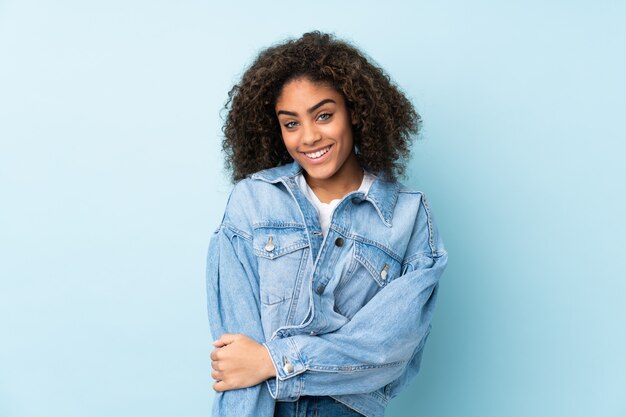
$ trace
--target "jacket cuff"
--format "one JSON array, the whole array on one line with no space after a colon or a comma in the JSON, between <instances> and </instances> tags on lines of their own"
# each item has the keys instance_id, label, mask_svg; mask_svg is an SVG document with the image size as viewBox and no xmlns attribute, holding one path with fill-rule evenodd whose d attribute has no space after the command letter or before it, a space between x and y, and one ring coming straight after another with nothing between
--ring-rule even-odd
<instances>
[{"instance_id":1,"label":"jacket cuff","mask_svg":"<svg viewBox=\"0 0 626 417\"><path fill-rule=\"evenodd\" d=\"M270 394L276 401L297 401L302 394L303 374L306 370L305 365L295 344L291 338L285 338L268 341L263 344L269 353L276 370L276 378L265 380Z\"/></svg>"}]
</instances>

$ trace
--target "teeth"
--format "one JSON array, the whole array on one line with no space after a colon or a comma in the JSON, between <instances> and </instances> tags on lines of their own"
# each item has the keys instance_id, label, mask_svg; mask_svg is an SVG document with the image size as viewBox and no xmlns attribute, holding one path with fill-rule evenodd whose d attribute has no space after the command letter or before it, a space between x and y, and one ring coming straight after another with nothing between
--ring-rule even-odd
<instances>
[{"instance_id":1,"label":"teeth","mask_svg":"<svg viewBox=\"0 0 626 417\"><path fill-rule=\"evenodd\" d=\"M330 147L329 145L328 147L316 152L312 153L305 153L306 156L312 159L316 159L320 157L329 151Z\"/></svg>"}]
</instances>

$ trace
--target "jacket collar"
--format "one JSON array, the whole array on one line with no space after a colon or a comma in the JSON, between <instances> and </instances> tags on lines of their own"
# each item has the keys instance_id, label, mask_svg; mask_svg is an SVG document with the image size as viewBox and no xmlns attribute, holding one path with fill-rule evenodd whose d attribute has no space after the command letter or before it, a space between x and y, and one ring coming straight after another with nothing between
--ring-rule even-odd
<instances>
[{"instance_id":1,"label":"jacket collar","mask_svg":"<svg viewBox=\"0 0 626 417\"><path fill-rule=\"evenodd\" d=\"M397 182L388 182L377 176L375 180L371 186L365 198L365 200L373 204L381 219L387 226L391 227L391 222L394 210L398 197L400 186ZM271 183L286 182L301 173L302 168L295 160L294 162L276 167L263 170L251 175L251 179L259 179Z\"/></svg>"}]
</instances>

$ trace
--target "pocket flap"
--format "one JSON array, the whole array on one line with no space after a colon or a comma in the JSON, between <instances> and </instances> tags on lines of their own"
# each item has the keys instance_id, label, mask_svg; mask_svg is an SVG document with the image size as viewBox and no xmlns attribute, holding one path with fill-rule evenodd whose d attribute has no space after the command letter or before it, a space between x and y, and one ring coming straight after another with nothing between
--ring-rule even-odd
<instances>
[{"instance_id":1,"label":"pocket flap","mask_svg":"<svg viewBox=\"0 0 626 417\"><path fill-rule=\"evenodd\" d=\"M274 259L284 255L290 253L308 246L309 244L305 228L284 228L262 227L253 230L253 245L255 255L269 259Z\"/></svg>"},{"instance_id":2,"label":"pocket flap","mask_svg":"<svg viewBox=\"0 0 626 417\"><path fill-rule=\"evenodd\" d=\"M379 286L383 286L399 276L401 272L401 264L394 258L385 251L375 246L356 241L355 244L355 257L368 271L372 277L378 284Z\"/></svg>"}]
</instances>

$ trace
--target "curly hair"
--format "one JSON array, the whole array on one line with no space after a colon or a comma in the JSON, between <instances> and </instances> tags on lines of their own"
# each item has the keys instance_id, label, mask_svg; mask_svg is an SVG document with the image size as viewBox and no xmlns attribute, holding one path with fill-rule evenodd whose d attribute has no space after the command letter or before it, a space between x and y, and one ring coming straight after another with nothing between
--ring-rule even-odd
<instances>
[{"instance_id":1,"label":"curly hair","mask_svg":"<svg viewBox=\"0 0 626 417\"><path fill-rule=\"evenodd\" d=\"M390 181L404 174L406 161L409 155L412 136L418 133L422 120L411 103L380 67L369 61L364 54L346 42L336 39L332 35L315 31L303 34L301 38L287 41L263 50L245 72L240 81L229 92L225 107L227 114L222 130L224 134L222 148L226 156L226 169L231 172L233 181L237 181L257 171L293 161L283 142L279 123L275 111L275 104L285 83L298 78L306 78L313 82L327 83L343 95L349 112L354 118L353 135L357 159L363 168Z\"/></svg>"}]
</instances>

